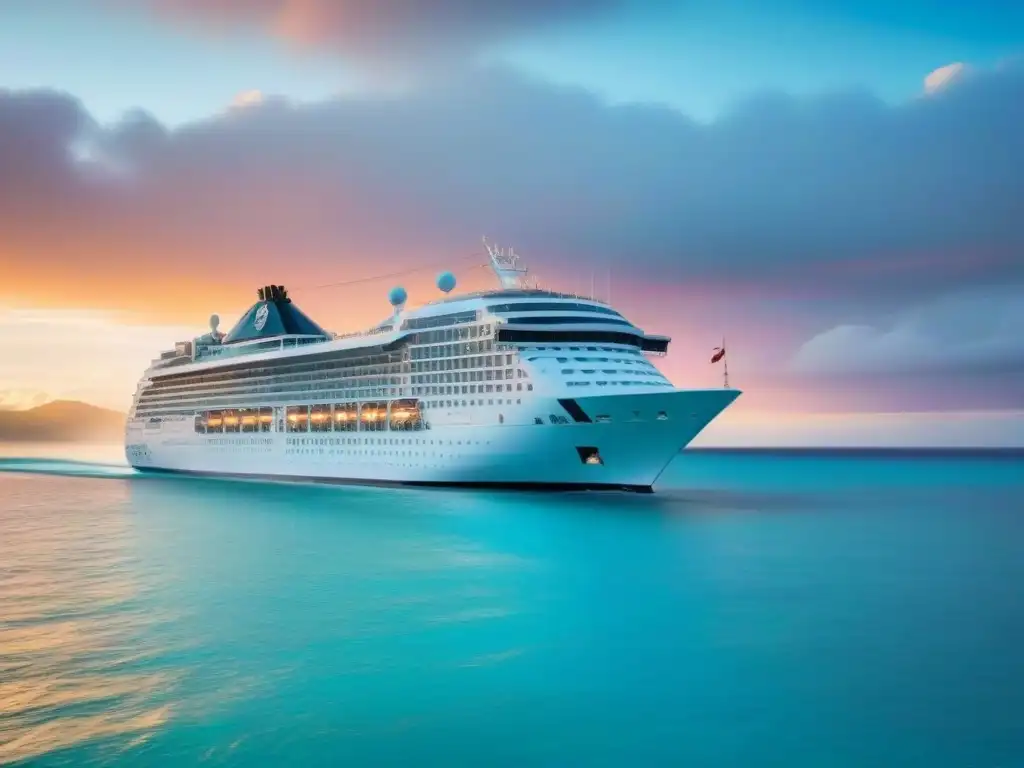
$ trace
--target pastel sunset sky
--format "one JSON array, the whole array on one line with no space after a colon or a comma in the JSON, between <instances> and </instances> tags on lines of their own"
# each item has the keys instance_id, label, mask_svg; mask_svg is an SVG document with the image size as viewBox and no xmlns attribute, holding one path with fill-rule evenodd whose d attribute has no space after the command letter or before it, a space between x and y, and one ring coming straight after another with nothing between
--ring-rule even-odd
<instances>
[{"instance_id":1,"label":"pastel sunset sky","mask_svg":"<svg viewBox=\"0 0 1024 768\"><path fill-rule=\"evenodd\" d=\"M415 304L436 298L435 273L450 268L464 290L490 287L479 237L516 247L545 288L596 293L646 330L674 337L670 355L659 363L677 386L720 386L722 368L708 364L711 349L727 339L731 379L745 395L701 438L705 444L1023 445L1024 434L1024 3L1001 0L686 0L388 0L5 0L0 12L0 407L19 407L63 397L126 411L141 371L159 351L205 331L208 315L218 312L227 330L267 283L285 284L301 309L332 331L358 330L386 316L388 289L402 283ZM417 272L341 286L323 286L413 270Z\"/></svg>"}]
</instances>

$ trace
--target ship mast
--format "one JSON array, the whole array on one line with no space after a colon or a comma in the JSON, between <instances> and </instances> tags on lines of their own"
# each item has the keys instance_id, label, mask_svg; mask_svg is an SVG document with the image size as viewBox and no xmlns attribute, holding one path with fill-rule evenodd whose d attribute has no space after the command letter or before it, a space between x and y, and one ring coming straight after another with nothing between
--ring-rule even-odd
<instances>
[{"instance_id":1,"label":"ship mast","mask_svg":"<svg viewBox=\"0 0 1024 768\"><path fill-rule=\"evenodd\" d=\"M729 389L729 384L728 361L727 356L723 355L723 360L724 364L723 371L723 388ZM723 351L726 349L725 344L725 338L723 335L722 346Z\"/></svg>"},{"instance_id":2,"label":"ship mast","mask_svg":"<svg viewBox=\"0 0 1024 768\"><path fill-rule=\"evenodd\" d=\"M518 255L511 247L506 251L490 244L483 237L483 242L490 260L490 266L498 279L503 289L528 289L527 278L528 269L522 263Z\"/></svg>"}]
</instances>

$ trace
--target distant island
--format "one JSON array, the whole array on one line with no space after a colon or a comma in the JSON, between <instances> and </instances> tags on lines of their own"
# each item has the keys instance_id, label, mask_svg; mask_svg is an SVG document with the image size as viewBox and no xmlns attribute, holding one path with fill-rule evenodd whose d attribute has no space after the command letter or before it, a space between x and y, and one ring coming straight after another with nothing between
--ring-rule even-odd
<instances>
[{"instance_id":1,"label":"distant island","mask_svg":"<svg viewBox=\"0 0 1024 768\"><path fill-rule=\"evenodd\" d=\"M83 442L96 443L119 442L123 440L126 418L125 414L76 401L54 401L26 410L0 410L0 442Z\"/></svg>"}]
</instances>

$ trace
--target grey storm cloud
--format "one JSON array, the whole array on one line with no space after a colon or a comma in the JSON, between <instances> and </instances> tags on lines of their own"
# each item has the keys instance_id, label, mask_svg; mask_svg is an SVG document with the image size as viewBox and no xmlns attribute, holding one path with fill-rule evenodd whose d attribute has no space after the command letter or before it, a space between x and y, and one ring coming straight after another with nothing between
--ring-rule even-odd
<instances>
[{"instance_id":1,"label":"grey storm cloud","mask_svg":"<svg viewBox=\"0 0 1024 768\"><path fill-rule=\"evenodd\" d=\"M597 15L623 4L623 0L428 0L202 0L98 0L151 11L161 17L218 31L254 29L302 46L323 48L356 62L411 64L421 66L432 60L458 58L505 39L567 21L575 21Z\"/></svg>"},{"instance_id":2,"label":"grey storm cloud","mask_svg":"<svg viewBox=\"0 0 1024 768\"><path fill-rule=\"evenodd\" d=\"M991 289L981 292L948 295L874 323L841 325L820 333L800 347L793 359L793 367L796 373L816 375L938 374L971 371L985 374L1024 373L1024 291L1019 288L1009 290Z\"/></svg>"},{"instance_id":3,"label":"grey storm cloud","mask_svg":"<svg viewBox=\"0 0 1024 768\"><path fill-rule=\"evenodd\" d=\"M550 86L498 70L479 71L396 96L351 96L311 105L271 97L171 131L141 112L114 126L98 126L72 97L56 93L0 93L0 217L9 243L36 246L31 256L42 266L68 265L107 249L112 255L130 246L136 263L147 260L147 244L164 243L183 264L201 264L214 243L224 264L272 260L287 249L300 264L356 248L373 255L453 252L473 247L484 232L562 268L588 258L627 266L641 277L752 285L808 299L828 293L867 298L927 297L949 289L1019 280L1024 268L1024 70L1008 67L972 74L930 96L894 107L859 93L802 98L768 94L748 101L712 124L698 124L669 108L641 105L609 106L585 91Z\"/></svg>"}]
</instances>

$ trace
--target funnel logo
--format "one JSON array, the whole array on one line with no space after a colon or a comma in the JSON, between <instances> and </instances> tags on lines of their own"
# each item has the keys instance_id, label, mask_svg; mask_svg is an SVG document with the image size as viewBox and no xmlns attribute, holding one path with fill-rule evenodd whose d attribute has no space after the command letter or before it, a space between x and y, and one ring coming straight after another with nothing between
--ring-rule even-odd
<instances>
[{"instance_id":1,"label":"funnel logo","mask_svg":"<svg viewBox=\"0 0 1024 768\"><path fill-rule=\"evenodd\" d=\"M268 305L264 304L258 308L254 317L254 326L257 331L261 331L264 327L267 321L269 314Z\"/></svg>"}]
</instances>

